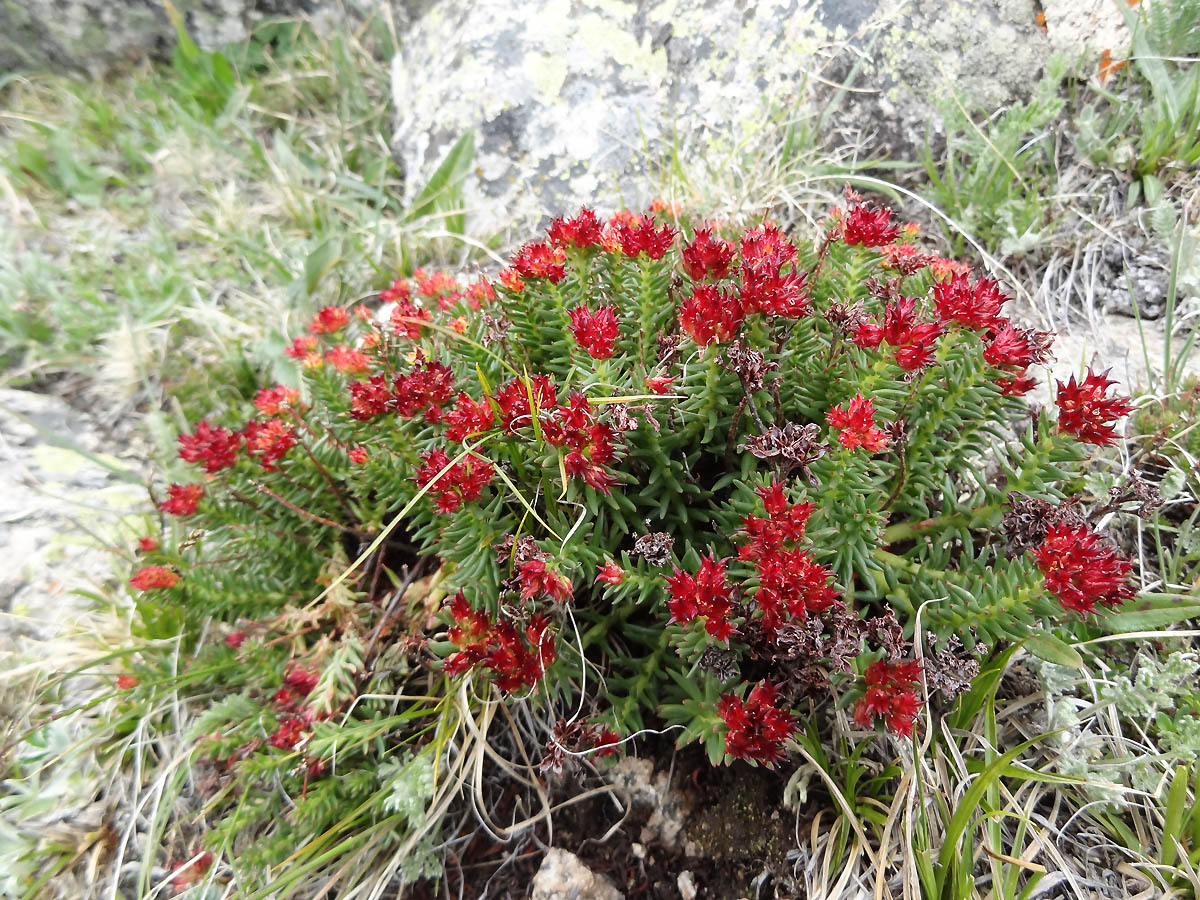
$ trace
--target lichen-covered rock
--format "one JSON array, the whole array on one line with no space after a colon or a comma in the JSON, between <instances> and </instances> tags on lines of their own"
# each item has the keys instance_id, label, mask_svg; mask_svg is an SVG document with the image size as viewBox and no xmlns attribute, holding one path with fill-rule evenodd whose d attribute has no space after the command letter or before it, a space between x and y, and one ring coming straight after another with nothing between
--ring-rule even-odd
<instances>
[{"instance_id":1,"label":"lichen-covered rock","mask_svg":"<svg viewBox=\"0 0 1200 900\"><path fill-rule=\"evenodd\" d=\"M592 872L573 854L561 849L555 848L548 851L532 883L530 896L532 900L623 900L624 895L605 878Z\"/></svg>"},{"instance_id":2,"label":"lichen-covered rock","mask_svg":"<svg viewBox=\"0 0 1200 900\"><path fill-rule=\"evenodd\" d=\"M476 166L464 189L471 231L486 236L510 226L519 234L545 216L571 211L583 203L637 206L653 191L655 168L678 149L685 158L728 166L740 163L735 148L751 145L766 123L790 121L835 97L838 84L852 78L854 92L842 95L823 128L850 127L874 133L868 152L911 153L937 124L937 103L954 95L970 108L992 109L1028 94L1053 47L1083 50L1089 20L1055 18L1056 35L1043 32L1032 0L763 0L749 5L742 0L530 0L514 5L493 0L440 0L407 31L392 70L397 119L394 147L408 174L409 191L416 193L457 138L468 129L476 133Z\"/></svg>"},{"instance_id":3,"label":"lichen-covered rock","mask_svg":"<svg viewBox=\"0 0 1200 900\"><path fill-rule=\"evenodd\" d=\"M145 489L115 474L133 464L104 454L98 434L60 398L24 391L0 389L0 655L51 639L91 604L77 590L93 591L112 578L121 564L106 542L129 538L130 523L124 520L145 504Z\"/></svg>"},{"instance_id":4,"label":"lichen-covered rock","mask_svg":"<svg viewBox=\"0 0 1200 900\"><path fill-rule=\"evenodd\" d=\"M0 0L0 70L69 70L97 75L117 65L146 57L161 58L168 55L176 37L163 0ZM381 5L377 0L185 0L174 0L173 6L180 12L192 38L207 50L245 39L255 22L265 17L311 15L338 22L348 16L360 16ZM401 24L407 20L407 15L424 7L422 0L396 0L392 10Z\"/></svg>"}]
</instances>

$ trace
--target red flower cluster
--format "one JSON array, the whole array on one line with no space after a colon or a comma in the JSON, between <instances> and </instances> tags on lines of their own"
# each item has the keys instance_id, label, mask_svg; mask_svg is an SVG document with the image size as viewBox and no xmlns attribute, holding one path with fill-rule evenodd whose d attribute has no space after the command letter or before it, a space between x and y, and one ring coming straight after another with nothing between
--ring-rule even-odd
<instances>
[{"instance_id":1,"label":"red flower cluster","mask_svg":"<svg viewBox=\"0 0 1200 900\"><path fill-rule=\"evenodd\" d=\"M979 331L996 330L1000 325L1000 311L1008 299L1000 290L997 282L987 277L980 277L972 285L965 274L955 274L947 281L933 283L933 293L937 314L944 323L952 322Z\"/></svg>"},{"instance_id":2,"label":"red flower cluster","mask_svg":"<svg viewBox=\"0 0 1200 900\"><path fill-rule=\"evenodd\" d=\"M311 723L307 722L301 717L289 715L284 717L279 721L277 729L268 739L270 745L282 750L292 750L299 744Z\"/></svg>"},{"instance_id":3,"label":"red flower cluster","mask_svg":"<svg viewBox=\"0 0 1200 900\"><path fill-rule=\"evenodd\" d=\"M392 282L390 286L379 293L379 300L386 302L390 302L408 299L411 295L411 287L407 278L399 277Z\"/></svg>"},{"instance_id":4,"label":"red flower cluster","mask_svg":"<svg viewBox=\"0 0 1200 900\"><path fill-rule=\"evenodd\" d=\"M309 666L298 665L289 668L284 679L284 685L298 696L305 697L312 692L319 680L319 673L313 668Z\"/></svg>"},{"instance_id":5,"label":"red flower cluster","mask_svg":"<svg viewBox=\"0 0 1200 900\"><path fill-rule=\"evenodd\" d=\"M432 315L429 310L418 306L407 300L402 299L397 301L390 315L390 323L394 334L399 337L404 337L411 340L418 340L423 333L424 323L431 321Z\"/></svg>"},{"instance_id":6,"label":"red flower cluster","mask_svg":"<svg viewBox=\"0 0 1200 900\"><path fill-rule=\"evenodd\" d=\"M602 305L593 312L585 306L576 307L570 311L570 322L572 331L577 342L595 359L607 359L613 355L616 341L619 336L619 324L615 309L611 306Z\"/></svg>"},{"instance_id":7,"label":"red flower cluster","mask_svg":"<svg viewBox=\"0 0 1200 900\"><path fill-rule=\"evenodd\" d=\"M613 429L608 425L597 421L588 401L583 394L576 392L571 395L568 405L557 407L551 416L542 420L542 431L544 439L553 446L568 448L564 460L564 468L569 476L582 478L585 484L607 495L616 479L603 467L614 460Z\"/></svg>"},{"instance_id":8,"label":"red flower cluster","mask_svg":"<svg viewBox=\"0 0 1200 900\"><path fill-rule=\"evenodd\" d=\"M745 233L740 243L741 267L740 303L743 315L758 313L766 315L793 318L809 315L807 275L794 270L798 259L797 249L777 226L765 224ZM784 267L791 267L792 271L785 272Z\"/></svg>"},{"instance_id":9,"label":"red flower cluster","mask_svg":"<svg viewBox=\"0 0 1200 900\"><path fill-rule=\"evenodd\" d=\"M471 502L479 498L483 488L490 484L495 471L492 463L472 454L466 460L453 464L445 474L437 478L438 473L450 463L451 459L444 450L436 449L421 454L422 463L413 479L421 488L431 484L429 493L434 499L436 509L442 513L450 513L459 509L464 502Z\"/></svg>"},{"instance_id":10,"label":"red flower cluster","mask_svg":"<svg viewBox=\"0 0 1200 900\"><path fill-rule=\"evenodd\" d=\"M887 448L889 440L887 435L875 425L873 402L858 393L849 403L846 409L836 406L827 411L826 418L831 427L839 429L838 440L843 447L851 450L861 447L871 454L880 452Z\"/></svg>"},{"instance_id":11,"label":"red flower cluster","mask_svg":"<svg viewBox=\"0 0 1200 900\"><path fill-rule=\"evenodd\" d=\"M138 542L140 551L144 553L150 553L159 549L161 545L159 540L151 536L144 536L139 538Z\"/></svg>"},{"instance_id":12,"label":"red flower cluster","mask_svg":"<svg viewBox=\"0 0 1200 900\"><path fill-rule=\"evenodd\" d=\"M712 237L712 227L705 227L696 229L693 241L684 247L682 251L683 266L693 281L701 281L707 278L718 280L728 277L734 256L734 247L727 241Z\"/></svg>"},{"instance_id":13,"label":"red flower cluster","mask_svg":"<svg viewBox=\"0 0 1200 900\"><path fill-rule=\"evenodd\" d=\"M144 567L137 571L130 580L130 585L136 589L143 591L158 588L171 588L180 581L180 575L162 566L154 565Z\"/></svg>"},{"instance_id":14,"label":"red flower cluster","mask_svg":"<svg viewBox=\"0 0 1200 900\"><path fill-rule=\"evenodd\" d=\"M769 682L763 681L753 686L744 702L733 693L723 695L718 703L717 710L726 725L725 752L732 757L758 763L770 767L784 758L784 744L796 731L796 720L788 710L780 706L779 688Z\"/></svg>"},{"instance_id":15,"label":"red flower cluster","mask_svg":"<svg viewBox=\"0 0 1200 900\"><path fill-rule=\"evenodd\" d=\"M204 485L196 483L183 485L173 484L168 487L168 498L159 504L159 508L167 514L177 516L191 516L197 511L199 501L204 494Z\"/></svg>"},{"instance_id":16,"label":"red flower cluster","mask_svg":"<svg viewBox=\"0 0 1200 900\"><path fill-rule=\"evenodd\" d=\"M1078 383L1073 375L1065 386L1061 381L1057 382L1056 404L1059 410L1058 422L1060 430L1076 436L1082 441L1101 446L1113 444L1117 435L1113 424L1118 419L1132 412L1135 406L1126 398L1117 397L1105 398L1108 388L1117 383L1106 378L1108 372L1098 375L1089 370L1083 382Z\"/></svg>"},{"instance_id":17,"label":"red flower cluster","mask_svg":"<svg viewBox=\"0 0 1200 900\"><path fill-rule=\"evenodd\" d=\"M1098 534L1089 530L1086 526L1073 527L1063 524L1051 525L1044 541L1033 553L1048 589L1058 598L1064 608L1083 614L1094 613L1097 604L1114 608L1136 595L1128 580L1132 563L1119 555L1113 547Z\"/></svg>"},{"instance_id":18,"label":"red flower cluster","mask_svg":"<svg viewBox=\"0 0 1200 900\"><path fill-rule=\"evenodd\" d=\"M360 446L356 446L347 451L347 456L354 464L359 465L365 464L369 457L368 451L364 448Z\"/></svg>"},{"instance_id":19,"label":"red flower cluster","mask_svg":"<svg viewBox=\"0 0 1200 900\"><path fill-rule=\"evenodd\" d=\"M449 272L439 271L429 272L423 268L417 268L413 274L413 279L416 283L416 293L428 298L440 298L444 295L456 293L458 287L456 279Z\"/></svg>"},{"instance_id":20,"label":"red flower cluster","mask_svg":"<svg viewBox=\"0 0 1200 900\"><path fill-rule=\"evenodd\" d=\"M570 246L581 249L601 245L603 224L592 209L584 207L574 218L569 220L562 217L554 219L547 232L548 239L556 246L564 248Z\"/></svg>"},{"instance_id":21,"label":"red flower cluster","mask_svg":"<svg viewBox=\"0 0 1200 900\"><path fill-rule=\"evenodd\" d=\"M131 690L139 685L139 680L137 677L129 674L121 674L116 679L116 687L121 690Z\"/></svg>"},{"instance_id":22,"label":"red flower cluster","mask_svg":"<svg viewBox=\"0 0 1200 900\"><path fill-rule=\"evenodd\" d=\"M512 260L512 267L524 278L544 278L553 283L560 282L565 276L565 254L561 247L543 242L529 242L522 246Z\"/></svg>"},{"instance_id":23,"label":"red flower cluster","mask_svg":"<svg viewBox=\"0 0 1200 900\"><path fill-rule=\"evenodd\" d=\"M781 483L773 482L770 486L757 489L768 517L746 516L743 521L749 542L739 548L739 559L755 563L759 586L753 599L762 611L762 627L769 638L774 639L787 616L803 620L809 612L819 612L829 607L838 596L831 584L832 573L816 562L810 554L796 546L803 540L806 523L815 508L811 503L789 504Z\"/></svg>"},{"instance_id":24,"label":"red flower cluster","mask_svg":"<svg viewBox=\"0 0 1200 900\"><path fill-rule=\"evenodd\" d=\"M526 382L521 379L515 379L502 386L496 394L496 401L499 408L502 427L511 434L519 428L532 426L533 410L531 406L539 413L555 406L557 402L557 390L549 375L534 375Z\"/></svg>"},{"instance_id":25,"label":"red flower cluster","mask_svg":"<svg viewBox=\"0 0 1200 900\"><path fill-rule=\"evenodd\" d=\"M524 291L526 285L515 268L510 267L504 269L499 273L498 277L503 286L508 290L514 293L518 294Z\"/></svg>"},{"instance_id":26,"label":"red flower cluster","mask_svg":"<svg viewBox=\"0 0 1200 900\"><path fill-rule=\"evenodd\" d=\"M370 362L364 353L343 344L332 348L325 354L325 360L339 371L348 374L362 374L369 370Z\"/></svg>"},{"instance_id":27,"label":"red flower cluster","mask_svg":"<svg viewBox=\"0 0 1200 900\"><path fill-rule=\"evenodd\" d=\"M444 414L444 420L447 425L446 438L452 442L461 443L470 435L477 434L488 430L493 426L495 417L491 406L486 400L478 403L463 391L457 395L455 408Z\"/></svg>"},{"instance_id":28,"label":"red flower cluster","mask_svg":"<svg viewBox=\"0 0 1200 900\"><path fill-rule=\"evenodd\" d=\"M603 582L615 586L621 584L624 579L625 574L623 569L616 562L610 561L597 567L596 582Z\"/></svg>"},{"instance_id":29,"label":"red flower cluster","mask_svg":"<svg viewBox=\"0 0 1200 900\"><path fill-rule=\"evenodd\" d=\"M263 415L272 416L277 416L289 411L299 411L301 395L298 390L281 385L276 385L275 387L259 389L254 399L254 404Z\"/></svg>"},{"instance_id":30,"label":"red flower cluster","mask_svg":"<svg viewBox=\"0 0 1200 900\"><path fill-rule=\"evenodd\" d=\"M1004 394L1018 396L1028 393L1037 383L1028 373L1028 366L1035 364L1040 364L1048 359L1053 335L1047 332L1040 332L1016 326L1003 319L998 319L997 323L1003 323L991 336L984 353L985 362L1012 373L996 380Z\"/></svg>"},{"instance_id":31,"label":"red flower cluster","mask_svg":"<svg viewBox=\"0 0 1200 900\"><path fill-rule=\"evenodd\" d=\"M550 622L546 616L535 616L520 632L509 619L493 623L488 614L472 609L461 591L447 605L454 622L448 632L449 639L460 648L445 660L444 672L451 677L457 677L472 669L490 669L497 687L509 693L519 691L538 682L555 659L556 651L553 636L548 634Z\"/></svg>"},{"instance_id":32,"label":"red flower cluster","mask_svg":"<svg viewBox=\"0 0 1200 900\"><path fill-rule=\"evenodd\" d=\"M673 622L688 624L699 616L703 616L705 628L709 635L720 641L727 641L734 631L734 625L728 620L733 608L732 589L726 578L726 562L706 554L695 576L676 568L672 576L667 579L669 593L668 606Z\"/></svg>"},{"instance_id":33,"label":"red flower cluster","mask_svg":"<svg viewBox=\"0 0 1200 900\"><path fill-rule=\"evenodd\" d=\"M535 558L521 563L518 568L517 577L520 584L520 593L522 600L529 600L544 595L560 603L574 596L571 581L547 566L544 560Z\"/></svg>"},{"instance_id":34,"label":"red flower cluster","mask_svg":"<svg viewBox=\"0 0 1200 900\"><path fill-rule=\"evenodd\" d=\"M672 246L677 232L671 225L666 224L656 228L654 220L651 216L641 216L629 223L619 223L612 228L612 234L622 253L627 257L634 258L644 253L652 260L660 260Z\"/></svg>"},{"instance_id":35,"label":"red flower cluster","mask_svg":"<svg viewBox=\"0 0 1200 900\"><path fill-rule=\"evenodd\" d=\"M876 349L882 342L898 349L895 357L898 365L906 371L913 371L923 368L932 362L934 344L943 331L942 325L934 322L918 323L916 319L916 298L903 297L886 306L883 325L865 321L858 328L854 336L855 343L866 349Z\"/></svg>"},{"instance_id":36,"label":"red flower cluster","mask_svg":"<svg viewBox=\"0 0 1200 900\"><path fill-rule=\"evenodd\" d=\"M693 289L693 294L682 302L679 313L679 325L697 345L706 346L714 342L730 341L737 333L745 314L738 296L711 284L697 284Z\"/></svg>"},{"instance_id":37,"label":"red flower cluster","mask_svg":"<svg viewBox=\"0 0 1200 900\"><path fill-rule=\"evenodd\" d=\"M889 731L900 737L909 737L912 733L915 719L920 709L919 690L920 665L916 660L891 662L875 661L869 665L865 674L865 691L855 707L854 720L860 727L869 728L876 719L882 719Z\"/></svg>"},{"instance_id":38,"label":"red flower cluster","mask_svg":"<svg viewBox=\"0 0 1200 900\"><path fill-rule=\"evenodd\" d=\"M310 335L293 338L291 345L284 350L285 355L295 359L304 359L316 351L319 344L318 339Z\"/></svg>"},{"instance_id":39,"label":"red flower cluster","mask_svg":"<svg viewBox=\"0 0 1200 900\"><path fill-rule=\"evenodd\" d=\"M247 423L242 432L246 442L247 453L258 460L265 471L272 471L276 468L275 464L297 443L296 430L281 419L273 418L264 423L253 421Z\"/></svg>"},{"instance_id":40,"label":"red flower cluster","mask_svg":"<svg viewBox=\"0 0 1200 900\"><path fill-rule=\"evenodd\" d=\"M211 852L205 851L188 860L177 862L171 865L170 871L172 875L171 880L173 889L178 892L203 881L212 865L214 858Z\"/></svg>"},{"instance_id":41,"label":"red flower cluster","mask_svg":"<svg viewBox=\"0 0 1200 900\"><path fill-rule=\"evenodd\" d=\"M317 312L311 322L308 329L311 334L330 334L339 332L349 324L349 312L343 307L325 307Z\"/></svg>"},{"instance_id":42,"label":"red flower cluster","mask_svg":"<svg viewBox=\"0 0 1200 900\"><path fill-rule=\"evenodd\" d=\"M842 239L847 245L859 245L867 247L878 247L893 242L900 233L900 225L891 223L891 213L887 208L872 209L862 204L853 208L841 218L840 223Z\"/></svg>"},{"instance_id":43,"label":"red flower cluster","mask_svg":"<svg viewBox=\"0 0 1200 900\"><path fill-rule=\"evenodd\" d=\"M427 361L406 375L397 377L394 381L392 403L395 410L401 417L414 417L422 414L427 422L439 422L442 417L441 407L448 403L453 395L453 374L447 366L434 361Z\"/></svg>"},{"instance_id":44,"label":"red flower cluster","mask_svg":"<svg viewBox=\"0 0 1200 900\"><path fill-rule=\"evenodd\" d=\"M665 394L671 389L671 385L677 380L677 376L657 375L659 376L648 376L643 380L648 390L655 394Z\"/></svg>"},{"instance_id":45,"label":"red flower cluster","mask_svg":"<svg viewBox=\"0 0 1200 900\"><path fill-rule=\"evenodd\" d=\"M206 420L202 420L192 434L180 434L177 440L180 446L179 457L187 462L201 464L206 472L213 473L235 465L241 441L240 434L212 425Z\"/></svg>"},{"instance_id":46,"label":"red flower cluster","mask_svg":"<svg viewBox=\"0 0 1200 900\"><path fill-rule=\"evenodd\" d=\"M361 421L368 421L389 411L392 404L392 393L384 375L375 375L366 381L351 383L349 387L351 397L350 416Z\"/></svg>"}]
</instances>

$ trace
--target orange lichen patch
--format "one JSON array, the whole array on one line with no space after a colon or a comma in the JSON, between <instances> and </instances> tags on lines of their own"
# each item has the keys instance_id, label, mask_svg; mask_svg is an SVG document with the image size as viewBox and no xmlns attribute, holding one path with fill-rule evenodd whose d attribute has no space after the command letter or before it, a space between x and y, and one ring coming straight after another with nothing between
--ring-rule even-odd
<instances>
[{"instance_id":1,"label":"orange lichen patch","mask_svg":"<svg viewBox=\"0 0 1200 900\"><path fill-rule=\"evenodd\" d=\"M1099 78L1101 82L1106 82L1110 76L1119 71L1127 65L1127 60L1113 60L1111 50L1106 48L1101 55L1098 72Z\"/></svg>"}]
</instances>

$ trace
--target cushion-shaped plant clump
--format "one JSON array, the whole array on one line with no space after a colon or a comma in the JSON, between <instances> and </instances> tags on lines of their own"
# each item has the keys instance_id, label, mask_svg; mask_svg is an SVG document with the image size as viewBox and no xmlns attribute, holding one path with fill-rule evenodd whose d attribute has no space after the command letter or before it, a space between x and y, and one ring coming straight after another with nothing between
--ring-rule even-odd
<instances>
[{"instance_id":1,"label":"cushion-shaped plant clump","mask_svg":"<svg viewBox=\"0 0 1200 900\"><path fill-rule=\"evenodd\" d=\"M297 379L259 391L250 420L201 421L179 437L180 455L196 472L160 499L171 526L133 579L147 622L221 620L225 640L204 644L195 683L209 691L197 753L239 784L209 846L227 849L254 817L284 812L275 827L317 827L343 809L421 782L433 797L450 740L443 725L447 698L525 704L544 725L547 769L576 757L611 753L638 731L674 726L680 743L702 740L713 762L778 763L811 708L830 717L836 697L855 728L909 736L920 730L929 689L963 690L989 647L1039 634L1043 647L1066 649L1046 632L1052 625L1105 614L1134 596L1130 565L1095 525L1140 490L1098 504L1077 496L1080 465L1132 408L1099 373L1057 384L1056 410L1029 407L1034 368L1049 358L1051 337L1008 320L998 282L918 249L915 230L847 191L847 210L834 210L812 239L790 236L768 222L741 231L713 223L684 223L668 208L602 220L586 208L521 248L499 275L470 282L422 270L352 308L323 308L289 348ZM282 778L295 807L283 807L248 788ZM268 867L277 861L259 844L238 851Z\"/></svg>"}]
</instances>

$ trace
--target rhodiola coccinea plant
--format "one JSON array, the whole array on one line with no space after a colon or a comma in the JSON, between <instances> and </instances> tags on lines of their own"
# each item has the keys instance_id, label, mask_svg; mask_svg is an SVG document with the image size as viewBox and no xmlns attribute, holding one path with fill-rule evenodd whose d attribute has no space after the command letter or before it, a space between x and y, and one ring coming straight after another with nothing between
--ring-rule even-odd
<instances>
[{"instance_id":1,"label":"rhodiola coccinea plant","mask_svg":"<svg viewBox=\"0 0 1200 900\"><path fill-rule=\"evenodd\" d=\"M1076 496L1078 467L1096 447L1111 444L1130 405L1101 373L1057 384L1053 408L1034 408L1026 400L1052 339L1006 317L1007 295L994 279L919 250L914 231L848 191L846 209L833 211L816 234L790 235L768 222L741 230L654 212L601 219L586 208L519 249L499 274L470 281L419 271L352 309L325 308L287 349L298 374L291 386L264 386L248 422L198 421L178 442L194 479L170 486L160 506L188 537L152 551L132 582L146 599L216 616L235 628L220 653L278 644L270 629L283 610L338 596L338 607L288 635L277 696L267 700L269 741L222 745L236 757L299 747L332 710L353 710L383 646L403 644L410 669L493 689L514 702L576 701L585 690L595 724L546 723L554 768L564 760L563 734L583 753L604 752L641 728L682 725L680 741L703 740L713 759L781 760L811 698L841 696L851 728L910 736L921 729L929 689L967 686L983 650L1084 617L1103 616L1135 595L1130 564L1097 528L1098 517L1121 507ZM357 640L356 676L335 691L287 672L325 672L339 640ZM420 576L441 610L397 602ZM306 756L305 780L322 776L322 759Z\"/></svg>"}]
</instances>

